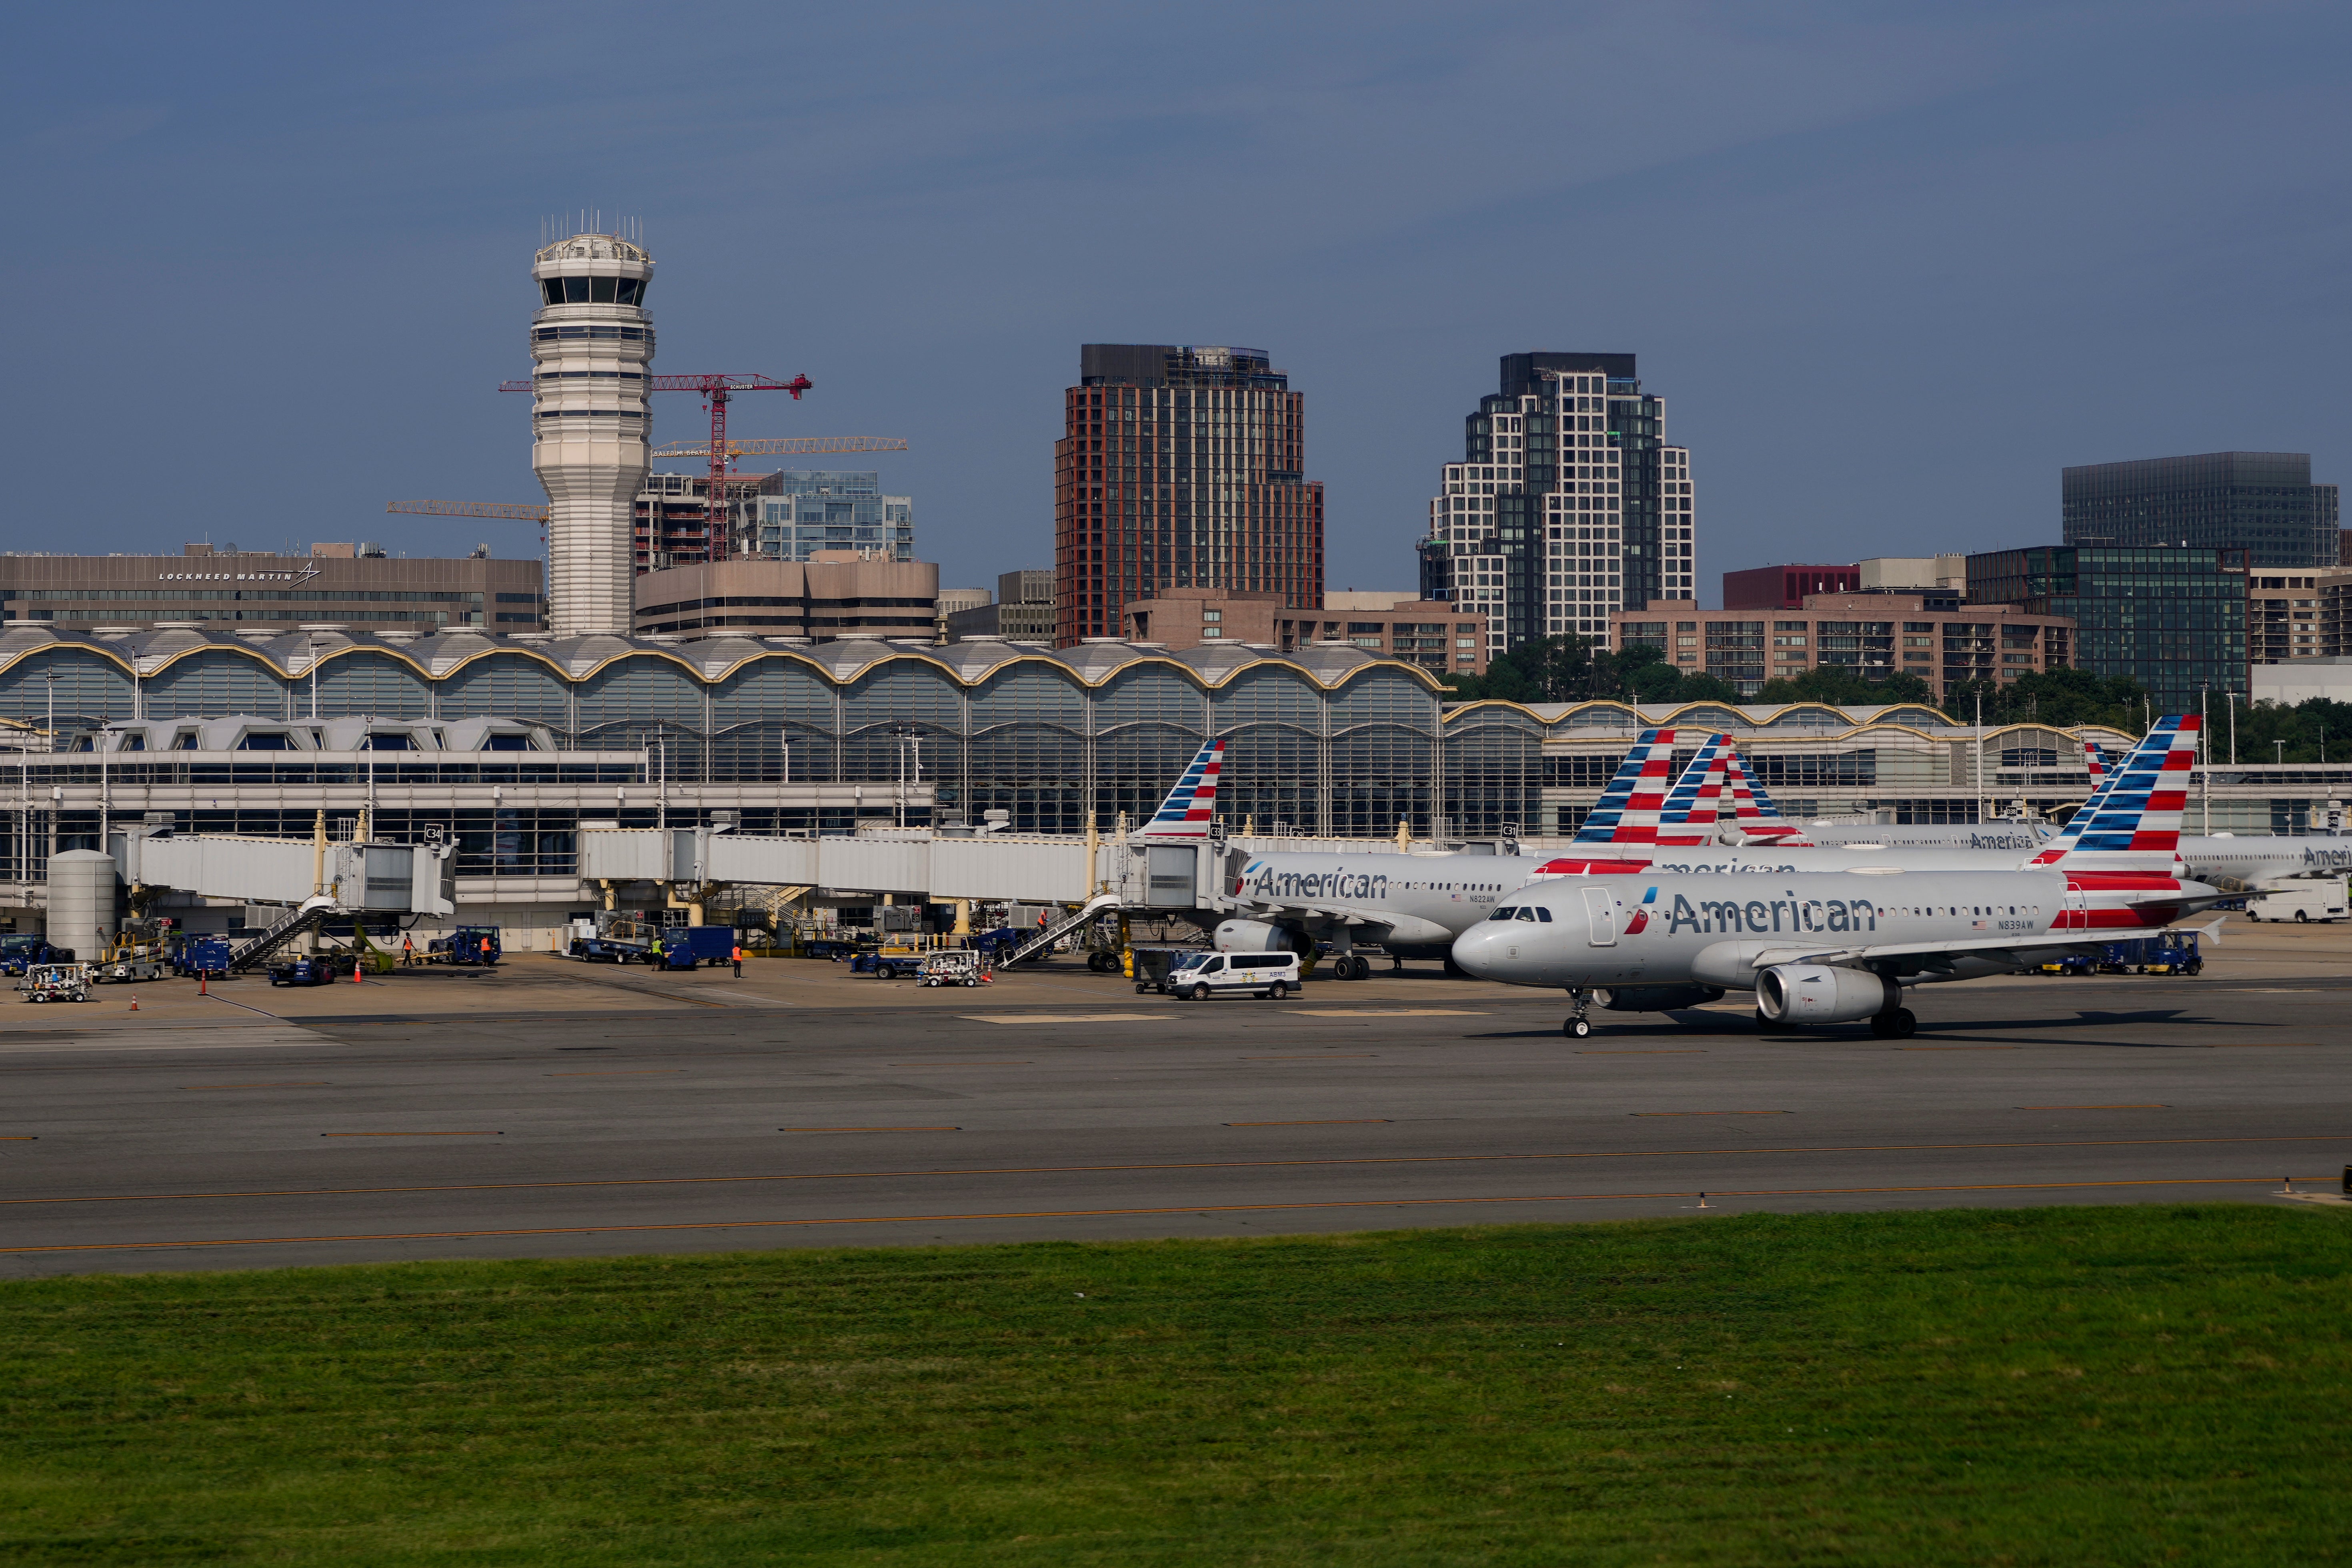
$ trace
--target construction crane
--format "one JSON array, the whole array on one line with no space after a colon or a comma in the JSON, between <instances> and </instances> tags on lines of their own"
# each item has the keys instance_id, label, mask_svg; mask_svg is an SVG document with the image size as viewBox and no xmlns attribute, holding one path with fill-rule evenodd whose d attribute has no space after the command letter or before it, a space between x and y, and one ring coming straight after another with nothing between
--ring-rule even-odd
<instances>
[{"instance_id":1,"label":"construction crane","mask_svg":"<svg viewBox=\"0 0 2352 1568\"><path fill-rule=\"evenodd\" d=\"M713 541L713 559L725 558L724 529L719 517L724 501L727 464L726 408L733 394L749 391L780 390L788 392L796 402L814 384L803 374L787 382L759 374L653 374L645 378L647 392L690 391L702 396L710 414L709 510L712 532L720 536ZM534 392L535 382L526 379L501 382L500 392Z\"/></svg>"},{"instance_id":2,"label":"construction crane","mask_svg":"<svg viewBox=\"0 0 2352 1568\"><path fill-rule=\"evenodd\" d=\"M808 437L754 438L727 442L726 451L730 459L748 456L787 456L842 452L907 451L909 444L905 438L861 437ZM654 449L654 458L701 458L710 455L708 442L674 442Z\"/></svg>"}]
</instances>

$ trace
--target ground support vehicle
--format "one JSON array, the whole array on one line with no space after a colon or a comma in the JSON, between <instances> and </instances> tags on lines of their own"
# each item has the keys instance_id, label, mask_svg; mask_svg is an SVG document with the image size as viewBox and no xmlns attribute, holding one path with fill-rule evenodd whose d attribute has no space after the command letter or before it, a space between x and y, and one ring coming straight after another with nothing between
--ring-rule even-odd
<instances>
[{"instance_id":1,"label":"ground support vehicle","mask_svg":"<svg viewBox=\"0 0 2352 1568\"><path fill-rule=\"evenodd\" d=\"M184 937L169 952L172 973L184 977L226 977L232 945L225 935L191 935Z\"/></svg>"},{"instance_id":2,"label":"ground support vehicle","mask_svg":"<svg viewBox=\"0 0 2352 1568\"><path fill-rule=\"evenodd\" d=\"M302 955L269 967L268 973L271 986L315 985L330 984L341 977L340 967L329 954Z\"/></svg>"},{"instance_id":3,"label":"ground support vehicle","mask_svg":"<svg viewBox=\"0 0 2352 1568\"><path fill-rule=\"evenodd\" d=\"M1209 952L1171 973L1168 988L1180 998L1204 1001L1217 994L1244 994L1265 999L1280 1000L1300 988L1301 978L1299 955L1289 952Z\"/></svg>"},{"instance_id":4,"label":"ground support vehicle","mask_svg":"<svg viewBox=\"0 0 2352 1568\"><path fill-rule=\"evenodd\" d=\"M433 939L427 944L425 963L462 966L490 966L496 964L501 953L499 928L490 926L460 926L453 929L448 937Z\"/></svg>"},{"instance_id":5,"label":"ground support vehicle","mask_svg":"<svg viewBox=\"0 0 2352 1568\"><path fill-rule=\"evenodd\" d=\"M923 955L909 947L887 947L857 953L851 961L852 973L870 973L887 980L917 973L920 967Z\"/></svg>"},{"instance_id":6,"label":"ground support vehicle","mask_svg":"<svg viewBox=\"0 0 2352 1568\"><path fill-rule=\"evenodd\" d=\"M1199 948L1137 947L1130 950L1132 954L1131 975L1138 994L1151 992L1169 994L1173 972L1178 968L1208 956L1208 950Z\"/></svg>"},{"instance_id":7,"label":"ground support vehicle","mask_svg":"<svg viewBox=\"0 0 2352 1568\"><path fill-rule=\"evenodd\" d=\"M689 970L701 965L723 966L729 963L737 941L734 928L727 926L668 927L660 933L661 952L657 957L648 950L646 961L664 970Z\"/></svg>"},{"instance_id":8,"label":"ground support vehicle","mask_svg":"<svg viewBox=\"0 0 2352 1568\"><path fill-rule=\"evenodd\" d=\"M941 950L925 954L920 961L918 972L918 984L933 987L953 985L977 986L989 983L992 976L991 969L978 951L967 948Z\"/></svg>"},{"instance_id":9,"label":"ground support vehicle","mask_svg":"<svg viewBox=\"0 0 2352 1568\"><path fill-rule=\"evenodd\" d=\"M2195 932L2167 933L2158 936L2107 944L2101 955L2101 967L2105 973L2172 973L2194 975L2201 971L2202 963Z\"/></svg>"},{"instance_id":10,"label":"ground support vehicle","mask_svg":"<svg viewBox=\"0 0 2352 1568\"><path fill-rule=\"evenodd\" d=\"M14 977L23 977L36 965L74 963L76 956L72 950L53 947L40 934L10 934L0 937L0 973Z\"/></svg>"},{"instance_id":11,"label":"ground support vehicle","mask_svg":"<svg viewBox=\"0 0 2352 1568\"><path fill-rule=\"evenodd\" d=\"M2340 921L2352 912L2347 906L2346 881L2343 878L2300 879L2250 898L2246 902L2246 912L2251 920L2303 923Z\"/></svg>"},{"instance_id":12,"label":"ground support vehicle","mask_svg":"<svg viewBox=\"0 0 2352 1568\"><path fill-rule=\"evenodd\" d=\"M84 1002L88 1000L88 965L75 963L57 963L32 965L17 987L31 1003L67 1002Z\"/></svg>"}]
</instances>

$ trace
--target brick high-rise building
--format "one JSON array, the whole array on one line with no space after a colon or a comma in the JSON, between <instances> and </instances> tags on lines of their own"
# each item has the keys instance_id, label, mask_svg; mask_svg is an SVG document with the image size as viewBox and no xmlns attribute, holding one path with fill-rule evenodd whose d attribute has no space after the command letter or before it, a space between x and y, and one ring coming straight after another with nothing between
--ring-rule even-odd
<instances>
[{"instance_id":1,"label":"brick high-rise building","mask_svg":"<svg viewBox=\"0 0 2352 1568\"><path fill-rule=\"evenodd\" d=\"M1081 382L1066 394L1066 434L1055 449L1055 642L1067 647L1084 637L1120 636L1125 605L1172 586L1278 594L1289 608L1320 609L1324 574L1322 487L1303 479L1303 400L1260 349L1087 343L1081 348Z\"/></svg>"}]
</instances>

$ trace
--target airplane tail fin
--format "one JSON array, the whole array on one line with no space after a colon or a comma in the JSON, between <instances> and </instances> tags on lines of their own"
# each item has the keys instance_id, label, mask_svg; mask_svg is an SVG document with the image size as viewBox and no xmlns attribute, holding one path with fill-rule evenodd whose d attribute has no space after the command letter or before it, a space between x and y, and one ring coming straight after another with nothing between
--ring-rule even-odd
<instances>
[{"instance_id":1,"label":"airplane tail fin","mask_svg":"<svg viewBox=\"0 0 2352 1568\"><path fill-rule=\"evenodd\" d=\"M1152 819L1138 831L1140 837L1206 840L1213 814L1224 739L1217 738L1205 744L1192 761Z\"/></svg>"},{"instance_id":2,"label":"airplane tail fin","mask_svg":"<svg viewBox=\"0 0 2352 1568\"><path fill-rule=\"evenodd\" d=\"M1722 733L1708 736L1668 792L1661 808L1656 841L1659 845L1685 847L1712 843L1720 813L1729 752L1729 737Z\"/></svg>"},{"instance_id":3,"label":"airplane tail fin","mask_svg":"<svg viewBox=\"0 0 2352 1568\"><path fill-rule=\"evenodd\" d=\"M1727 749L1727 790L1731 800L1732 824L1746 840L1805 847L1809 843L1801 826L1781 819L1762 785L1755 781L1737 751Z\"/></svg>"},{"instance_id":4,"label":"airplane tail fin","mask_svg":"<svg viewBox=\"0 0 2352 1568\"><path fill-rule=\"evenodd\" d=\"M1617 843L1654 844L1666 792L1673 782L1672 754L1677 731L1670 728L1643 731L1572 841L1581 844Z\"/></svg>"},{"instance_id":5,"label":"airplane tail fin","mask_svg":"<svg viewBox=\"0 0 2352 1568\"><path fill-rule=\"evenodd\" d=\"M2084 744L2085 763L2091 784L2095 790L2102 788L2109 768L2108 759L2103 747L2096 741L2085 741Z\"/></svg>"},{"instance_id":6,"label":"airplane tail fin","mask_svg":"<svg viewBox=\"0 0 2352 1568\"><path fill-rule=\"evenodd\" d=\"M2123 762L2108 770L2102 788L2028 864L2068 870L2171 871L2177 857L2188 784L2200 741L2200 720L2196 714L2164 716Z\"/></svg>"}]
</instances>

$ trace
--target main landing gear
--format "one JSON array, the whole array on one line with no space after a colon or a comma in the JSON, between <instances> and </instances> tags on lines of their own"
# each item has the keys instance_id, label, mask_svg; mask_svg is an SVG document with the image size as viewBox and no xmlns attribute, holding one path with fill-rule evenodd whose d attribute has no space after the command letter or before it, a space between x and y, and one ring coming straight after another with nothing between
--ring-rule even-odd
<instances>
[{"instance_id":1,"label":"main landing gear","mask_svg":"<svg viewBox=\"0 0 2352 1568\"><path fill-rule=\"evenodd\" d=\"M1562 1026L1562 1033L1567 1038L1582 1039L1590 1037L1592 1032L1592 1026L1586 1016L1591 994L1580 988L1571 988L1569 992L1572 1011Z\"/></svg>"},{"instance_id":2,"label":"main landing gear","mask_svg":"<svg viewBox=\"0 0 2352 1568\"><path fill-rule=\"evenodd\" d=\"M1873 1016L1870 1020L1871 1030L1874 1036L1880 1038L1909 1038L1916 1031L1916 1017L1909 1009L1898 1006Z\"/></svg>"}]
</instances>

